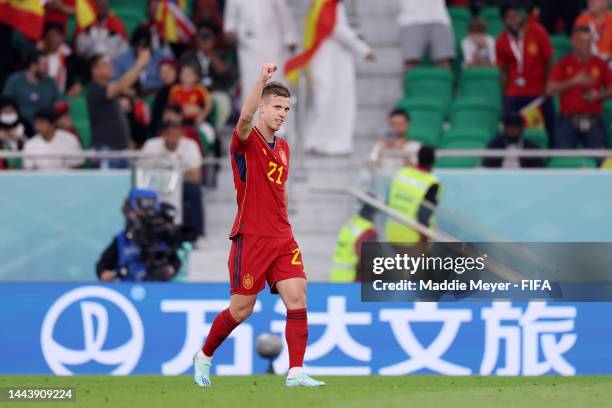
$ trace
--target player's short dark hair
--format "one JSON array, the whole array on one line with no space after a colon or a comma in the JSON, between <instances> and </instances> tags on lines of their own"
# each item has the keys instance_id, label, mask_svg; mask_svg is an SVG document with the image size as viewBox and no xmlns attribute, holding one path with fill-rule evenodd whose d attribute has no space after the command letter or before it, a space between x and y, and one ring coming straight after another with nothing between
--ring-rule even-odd
<instances>
[{"instance_id":1,"label":"player's short dark hair","mask_svg":"<svg viewBox=\"0 0 612 408\"><path fill-rule=\"evenodd\" d=\"M289 98L291 97L290 91L286 86L279 82L270 82L264 86L262 93L262 98L270 95L275 96L279 96Z\"/></svg>"},{"instance_id":2,"label":"player's short dark hair","mask_svg":"<svg viewBox=\"0 0 612 408\"><path fill-rule=\"evenodd\" d=\"M423 145L418 152L418 164L422 167L432 167L436 160L435 149L434 147L427 145Z\"/></svg>"},{"instance_id":3,"label":"player's short dark hair","mask_svg":"<svg viewBox=\"0 0 612 408\"><path fill-rule=\"evenodd\" d=\"M410 120L410 116L408 112L405 109L401 108L394 108L388 115L389 118L396 116L404 116L408 121Z\"/></svg>"}]
</instances>

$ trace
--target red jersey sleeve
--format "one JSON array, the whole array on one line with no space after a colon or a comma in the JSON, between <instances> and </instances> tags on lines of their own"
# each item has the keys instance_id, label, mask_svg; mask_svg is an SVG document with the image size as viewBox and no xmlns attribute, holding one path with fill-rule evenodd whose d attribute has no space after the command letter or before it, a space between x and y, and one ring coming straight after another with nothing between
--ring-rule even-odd
<instances>
[{"instance_id":1,"label":"red jersey sleeve","mask_svg":"<svg viewBox=\"0 0 612 408\"><path fill-rule=\"evenodd\" d=\"M180 86L178 85L173 85L170 89L168 99L168 103L171 104L181 104L181 101L179 96L179 92Z\"/></svg>"},{"instance_id":2,"label":"red jersey sleeve","mask_svg":"<svg viewBox=\"0 0 612 408\"><path fill-rule=\"evenodd\" d=\"M508 49L507 44L504 37L504 34L501 34L498 38L496 42L496 55L497 65L501 68L507 68L509 64L509 60Z\"/></svg>"},{"instance_id":3,"label":"red jersey sleeve","mask_svg":"<svg viewBox=\"0 0 612 408\"><path fill-rule=\"evenodd\" d=\"M560 82L564 80L563 73L564 64L565 58L564 58L555 64L553 68L549 79L556 82Z\"/></svg>"},{"instance_id":4,"label":"red jersey sleeve","mask_svg":"<svg viewBox=\"0 0 612 408\"><path fill-rule=\"evenodd\" d=\"M612 72L608 67L606 63L603 60L599 62L599 63L602 73L602 80L603 84L607 87L611 87L612 85Z\"/></svg>"},{"instance_id":5,"label":"red jersey sleeve","mask_svg":"<svg viewBox=\"0 0 612 408\"><path fill-rule=\"evenodd\" d=\"M240 155L245 153L252 143L253 138L251 134L252 130L248 135L246 140L241 141L238 135L237 129L234 129L233 135L231 140L230 149L232 153Z\"/></svg>"}]
</instances>

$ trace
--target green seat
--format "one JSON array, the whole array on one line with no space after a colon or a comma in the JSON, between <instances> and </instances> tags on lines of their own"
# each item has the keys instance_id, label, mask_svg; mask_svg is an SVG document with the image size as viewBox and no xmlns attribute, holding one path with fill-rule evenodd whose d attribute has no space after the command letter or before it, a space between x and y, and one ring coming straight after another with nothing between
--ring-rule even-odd
<instances>
[{"instance_id":1,"label":"green seat","mask_svg":"<svg viewBox=\"0 0 612 408\"><path fill-rule=\"evenodd\" d=\"M410 70L405 74L404 83L404 89L405 97L410 98L421 98L425 96L429 98L434 98L440 101L443 105L448 106L452 98L453 78L453 74L450 69L434 67L417 67Z\"/></svg>"},{"instance_id":2,"label":"green seat","mask_svg":"<svg viewBox=\"0 0 612 408\"><path fill-rule=\"evenodd\" d=\"M567 168L598 168L596 160L592 158L580 157L555 157L548 160L547 167L550 168L564 169Z\"/></svg>"},{"instance_id":3,"label":"green seat","mask_svg":"<svg viewBox=\"0 0 612 408\"><path fill-rule=\"evenodd\" d=\"M451 128L456 129L470 129L468 130L479 129L486 131L489 135L493 135L498 132L499 112L497 107L479 98L474 99L470 98L463 98L455 101L451 110Z\"/></svg>"},{"instance_id":4,"label":"green seat","mask_svg":"<svg viewBox=\"0 0 612 408\"><path fill-rule=\"evenodd\" d=\"M565 35L553 35L549 37L554 50L553 61L555 62L559 61L559 60L571 51L572 46L569 38Z\"/></svg>"},{"instance_id":5,"label":"green seat","mask_svg":"<svg viewBox=\"0 0 612 408\"><path fill-rule=\"evenodd\" d=\"M537 144L540 148L545 149L548 147L548 135L545 129L525 129L523 133L524 138L528 139Z\"/></svg>"},{"instance_id":6,"label":"green seat","mask_svg":"<svg viewBox=\"0 0 612 408\"><path fill-rule=\"evenodd\" d=\"M479 16L485 21L487 25L487 29L488 33L494 37L497 37L505 29L500 12L499 7L487 7L480 10Z\"/></svg>"},{"instance_id":7,"label":"green seat","mask_svg":"<svg viewBox=\"0 0 612 408\"><path fill-rule=\"evenodd\" d=\"M476 67L472 68L467 68L462 71L459 79L458 98L468 98L472 99L479 98L500 110L501 105L502 93L500 81L500 72L498 68L494 67Z\"/></svg>"},{"instance_id":8,"label":"green seat","mask_svg":"<svg viewBox=\"0 0 612 408\"><path fill-rule=\"evenodd\" d=\"M444 133L441 140L442 145L452 142L475 142L487 145L489 142L495 135L490 133L483 129L455 129L451 128Z\"/></svg>"},{"instance_id":9,"label":"green seat","mask_svg":"<svg viewBox=\"0 0 612 408\"><path fill-rule=\"evenodd\" d=\"M441 157L436 161L435 168L472 168L480 166L481 162L481 157ZM459 149L466 150L471 149L480 150L486 147L484 143L471 140L467 141L451 140L441 144L443 149Z\"/></svg>"},{"instance_id":10,"label":"green seat","mask_svg":"<svg viewBox=\"0 0 612 408\"><path fill-rule=\"evenodd\" d=\"M404 98L397 103L396 107L404 109L410 115L410 127L406 136L412 139L417 140L430 145L436 146L441 132L445 114L445 110L443 105L439 100L424 98Z\"/></svg>"},{"instance_id":11,"label":"green seat","mask_svg":"<svg viewBox=\"0 0 612 408\"><path fill-rule=\"evenodd\" d=\"M80 136L82 144L84 149L88 149L91 144L91 131L89 118L86 99L85 95L74 97L70 97L68 100L70 111L74 126Z\"/></svg>"},{"instance_id":12,"label":"green seat","mask_svg":"<svg viewBox=\"0 0 612 408\"><path fill-rule=\"evenodd\" d=\"M448 9L451 20L452 28L455 35L455 39L457 43L460 43L463 38L464 38L468 31L468 25L471 18L471 14L468 8L464 7L451 7Z\"/></svg>"},{"instance_id":13,"label":"green seat","mask_svg":"<svg viewBox=\"0 0 612 408\"><path fill-rule=\"evenodd\" d=\"M145 9L136 9L132 7L127 7L124 6L120 7L115 7L114 12L122 19L129 37L132 33L139 24L147 19L145 12Z\"/></svg>"},{"instance_id":14,"label":"green seat","mask_svg":"<svg viewBox=\"0 0 612 408\"><path fill-rule=\"evenodd\" d=\"M127 9L132 10L135 12L139 12L142 14L146 14L147 10L147 7L149 0L128 0L130 1L122 0L110 0L110 4L111 8L115 13L119 14L118 10L123 10Z\"/></svg>"}]
</instances>

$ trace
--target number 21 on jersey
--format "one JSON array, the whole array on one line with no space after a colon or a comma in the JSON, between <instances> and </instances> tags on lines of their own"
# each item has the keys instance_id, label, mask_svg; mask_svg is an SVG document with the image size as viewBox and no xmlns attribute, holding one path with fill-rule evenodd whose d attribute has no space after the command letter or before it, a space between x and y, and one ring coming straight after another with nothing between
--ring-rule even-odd
<instances>
[{"instance_id":1,"label":"number 21 on jersey","mask_svg":"<svg viewBox=\"0 0 612 408\"><path fill-rule=\"evenodd\" d=\"M271 161L269 162L270 170L267 174L269 180L272 182L280 185L282 176L284 170L284 166L280 166L276 163ZM278 173L278 175L275 174Z\"/></svg>"}]
</instances>

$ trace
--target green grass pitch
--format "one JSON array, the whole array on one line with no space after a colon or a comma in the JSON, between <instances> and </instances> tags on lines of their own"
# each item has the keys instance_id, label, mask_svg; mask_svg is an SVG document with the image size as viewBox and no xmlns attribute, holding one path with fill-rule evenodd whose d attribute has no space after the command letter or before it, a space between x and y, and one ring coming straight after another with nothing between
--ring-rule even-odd
<instances>
[{"instance_id":1,"label":"green grass pitch","mask_svg":"<svg viewBox=\"0 0 612 408\"><path fill-rule=\"evenodd\" d=\"M585 407L612 407L612 377L445 377L441 376L361 377L317 377L327 382L328 386L318 389L286 389L283 376L263 376L213 377L213 388L202 389L195 386L190 376L167 377L157 376L132 376L120 377L98 376L57 377L49 376L0 376L0 388L11 387L74 387L76 391L76 402L64 403L43 403L39 402L15 404L0 402L0 406L31 407L51 406L56 407L145 407L149 408L160 407L181 408L185 407L214 408L230 407L234 408L355 407L381 408L388 407L424 408L431 407L471 408L532 407L542 408Z\"/></svg>"}]
</instances>

